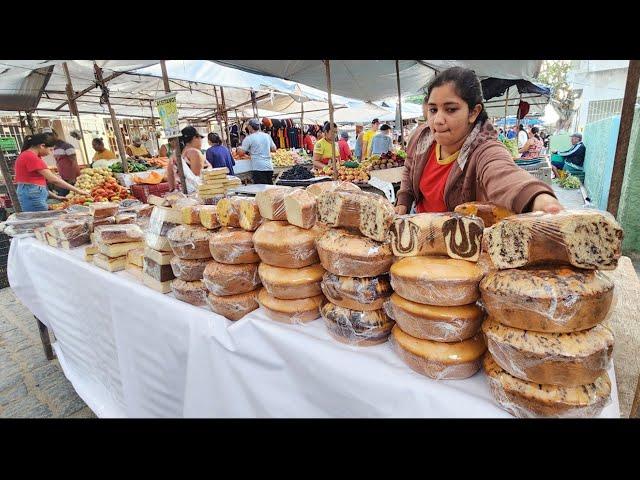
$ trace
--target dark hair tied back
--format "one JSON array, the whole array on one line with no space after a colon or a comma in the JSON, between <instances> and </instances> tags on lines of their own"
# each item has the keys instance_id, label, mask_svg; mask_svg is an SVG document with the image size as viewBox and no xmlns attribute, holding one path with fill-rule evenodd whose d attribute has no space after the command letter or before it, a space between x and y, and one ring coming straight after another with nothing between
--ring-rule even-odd
<instances>
[{"instance_id":1,"label":"dark hair tied back","mask_svg":"<svg viewBox=\"0 0 640 480\"><path fill-rule=\"evenodd\" d=\"M54 142L51 134L47 133L40 133L38 134L30 135L26 136L23 144L21 150L22 153L26 150L35 146L43 144L47 147L54 147Z\"/></svg>"},{"instance_id":2,"label":"dark hair tied back","mask_svg":"<svg viewBox=\"0 0 640 480\"><path fill-rule=\"evenodd\" d=\"M433 89L449 83L453 84L457 95L465 101L471 111L478 104L482 105L482 110L476 119L476 123L483 123L489 118L483 104L483 95L481 83L473 70L460 67L453 67L439 73L429 84L424 101L427 102Z\"/></svg>"}]
</instances>

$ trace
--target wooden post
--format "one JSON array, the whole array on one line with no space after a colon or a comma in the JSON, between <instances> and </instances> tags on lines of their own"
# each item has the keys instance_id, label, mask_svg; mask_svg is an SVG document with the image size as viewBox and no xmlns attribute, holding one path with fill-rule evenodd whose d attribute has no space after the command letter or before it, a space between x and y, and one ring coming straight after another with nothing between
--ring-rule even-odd
<instances>
[{"instance_id":1,"label":"wooden post","mask_svg":"<svg viewBox=\"0 0 640 480\"><path fill-rule=\"evenodd\" d=\"M123 172L128 174L128 168L126 152L120 128L114 111L110 103L108 93L106 90L105 84L102 73L102 69L94 62L94 71L97 82L102 89L109 112L116 137L116 141L120 152L121 159L123 166Z\"/></svg>"},{"instance_id":2,"label":"wooden post","mask_svg":"<svg viewBox=\"0 0 640 480\"><path fill-rule=\"evenodd\" d=\"M182 188L182 190L185 195L188 193L184 173L183 164L181 156L181 151L180 142L178 141L175 152L175 162L177 169ZM165 61L161 59L161 66L165 93L171 93L166 68ZM170 137L169 142L173 138L177 137Z\"/></svg>"},{"instance_id":3,"label":"wooden post","mask_svg":"<svg viewBox=\"0 0 640 480\"><path fill-rule=\"evenodd\" d=\"M401 105L401 89L399 71L399 61L397 60L395 61L396 69L397 87L398 101L398 105L400 121L400 138L402 139L401 146L404 146L405 139L403 134L404 130L403 129L403 125Z\"/></svg>"},{"instance_id":4,"label":"wooden post","mask_svg":"<svg viewBox=\"0 0 640 480\"><path fill-rule=\"evenodd\" d=\"M222 115L220 107L219 99L216 87L214 85L214 92L216 100L216 117L220 130L221 135L221 139L224 141L226 146L229 142L227 142L225 133L223 127L221 114Z\"/></svg>"},{"instance_id":5,"label":"wooden post","mask_svg":"<svg viewBox=\"0 0 640 480\"><path fill-rule=\"evenodd\" d=\"M16 213L22 212L18 198L15 185L13 181L13 176L3 152L2 148L0 148L0 169L5 182L8 193Z\"/></svg>"},{"instance_id":6,"label":"wooden post","mask_svg":"<svg viewBox=\"0 0 640 480\"><path fill-rule=\"evenodd\" d=\"M506 93L505 109L504 124L505 135L506 137L507 124L506 126L508 109L509 92L509 88L508 87Z\"/></svg>"},{"instance_id":7,"label":"wooden post","mask_svg":"<svg viewBox=\"0 0 640 480\"><path fill-rule=\"evenodd\" d=\"M164 87L165 93L170 93L170 88L166 67L165 60L161 60L160 62L161 68Z\"/></svg>"},{"instance_id":8,"label":"wooden post","mask_svg":"<svg viewBox=\"0 0 640 480\"><path fill-rule=\"evenodd\" d=\"M228 115L226 107L223 87L221 85L220 90L221 100L223 111L223 117L225 129L225 139L226 137L225 143L228 149L230 146L229 138L228 125Z\"/></svg>"},{"instance_id":9,"label":"wooden post","mask_svg":"<svg viewBox=\"0 0 640 480\"><path fill-rule=\"evenodd\" d=\"M627 155L634 115L634 112L638 89L638 85L640 76L640 60L630 60L628 70L620 121L620 125L609 192L607 210L615 217L617 217L626 164Z\"/></svg>"},{"instance_id":10,"label":"wooden post","mask_svg":"<svg viewBox=\"0 0 640 480\"><path fill-rule=\"evenodd\" d=\"M305 134L304 129L304 103L305 102L301 101L301 125L302 141L301 148L306 151L304 147L304 138Z\"/></svg>"},{"instance_id":11,"label":"wooden post","mask_svg":"<svg viewBox=\"0 0 640 480\"><path fill-rule=\"evenodd\" d=\"M324 60L326 75L327 87L329 110L329 116L330 128L333 128L334 122L333 112L334 114L332 99L331 74L330 69L330 60ZM334 181L338 179L338 174L336 162L335 149L335 142L333 137L331 141L332 158L331 163L333 174Z\"/></svg>"},{"instance_id":12,"label":"wooden post","mask_svg":"<svg viewBox=\"0 0 640 480\"><path fill-rule=\"evenodd\" d=\"M63 62L63 68L67 82L67 87L66 89L69 106L69 108L72 114L75 115L78 121L79 128L81 135L81 141L86 162L87 165L90 165L90 161L87 150L82 126L79 111L78 113L77 105L73 96L74 94L72 82L68 67L66 62Z\"/></svg>"},{"instance_id":13,"label":"wooden post","mask_svg":"<svg viewBox=\"0 0 640 480\"><path fill-rule=\"evenodd\" d=\"M153 130L153 136L152 143L157 153L155 154L159 155L159 142L156 135L156 128L154 112L153 106L153 102L150 100L151 119Z\"/></svg>"}]
</instances>

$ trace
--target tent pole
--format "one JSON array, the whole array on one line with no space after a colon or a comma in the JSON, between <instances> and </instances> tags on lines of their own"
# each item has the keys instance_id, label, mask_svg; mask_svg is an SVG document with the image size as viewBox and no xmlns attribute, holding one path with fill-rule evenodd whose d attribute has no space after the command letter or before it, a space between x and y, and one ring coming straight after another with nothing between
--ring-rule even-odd
<instances>
[{"instance_id":1,"label":"tent pole","mask_svg":"<svg viewBox=\"0 0 640 480\"><path fill-rule=\"evenodd\" d=\"M616 146L613 169L610 186L607 209L614 217L618 218L618 211L627 160L627 156L634 116L634 112L638 89L638 85L640 77L640 60L630 60L629 63L626 84L621 113L619 131Z\"/></svg>"},{"instance_id":2,"label":"tent pole","mask_svg":"<svg viewBox=\"0 0 640 480\"><path fill-rule=\"evenodd\" d=\"M305 149L304 148L304 138L305 134L304 129L304 101L301 101L301 127L302 139L302 143L301 148Z\"/></svg>"},{"instance_id":3,"label":"tent pole","mask_svg":"<svg viewBox=\"0 0 640 480\"><path fill-rule=\"evenodd\" d=\"M328 95L329 113L329 117L330 127L332 130L334 123L334 114L332 99L331 75L330 66L330 60L324 60L326 73L327 91ZM331 143L331 147L332 155L331 163L333 174L334 181L338 178L337 166L336 165L335 138L330 139Z\"/></svg>"},{"instance_id":4,"label":"tent pole","mask_svg":"<svg viewBox=\"0 0 640 480\"><path fill-rule=\"evenodd\" d=\"M128 174L128 166L126 158L126 151L125 149L121 131L117 120L115 112L111 106L108 94L102 74L102 70L94 61L94 72L96 80L101 89L110 114L112 123L116 137L117 144L123 166L123 173Z\"/></svg>"},{"instance_id":5,"label":"tent pole","mask_svg":"<svg viewBox=\"0 0 640 480\"><path fill-rule=\"evenodd\" d=\"M506 95L505 106L504 125L505 135L506 133L507 127L506 122L507 124L507 111L509 96L509 88L507 88Z\"/></svg>"},{"instance_id":6,"label":"tent pole","mask_svg":"<svg viewBox=\"0 0 640 480\"><path fill-rule=\"evenodd\" d=\"M152 144L156 147L154 147L159 155L159 142L156 133L156 128L154 112L153 107L153 102L150 100L151 120L153 128L153 137Z\"/></svg>"},{"instance_id":7,"label":"tent pole","mask_svg":"<svg viewBox=\"0 0 640 480\"><path fill-rule=\"evenodd\" d=\"M225 143L228 149L230 146L229 140L228 123L228 114L226 108L223 88L221 85L220 89L221 101L223 110L223 114L225 129L225 139L226 137Z\"/></svg>"},{"instance_id":8,"label":"tent pole","mask_svg":"<svg viewBox=\"0 0 640 480\"><path fill-rule=\"evenodd\" d=\"M401 138L400 147L404 147L405 142L402 116L401 103L401 88L399 72L399 61L395 59L396 73L397 84L398 104L400 123L399 127L400 129L400 140Z\"/></svg>"},{"instance_id":9,"label":"tent pole","mask_svg":"<svg viewBox=\"0 0 640 480\"><path fill-rule=\"evenodd\" d=\"M186 195L188 193L184 173L182 158L181 159L182 154L179 140L176 147L175 156L175 162L179 176L183 193ZM165 93L171 93L170 86L165 63L165 60L161 60L161 67L164 87ZM179 138L177 137L171 137L174 138ZM169 142L171 139L169 137Z\"/></svg>"},{"instance_id":10,"label":"tent pole","mask_svg":"<svg viewBox=\"0 0 640 480\"><path fill-rule=\"evenodd\" d=\"M216 117L220 131L221 137L223 141L227 144L225 133L223 128L222 119L220 109L220 107L218 95L216 87L214 85L214 90L216 102Z\"/></svg>"},{"instance_id":11,"label":"tent pole","mask_svg":"<svg viewBox=\"0 0 640 480\"><path fill-rule=\"evenodd\" d=\"M69 106L71 111L76 117L78 121L79 129L80 129L82 146L86 161L86 164L89 165L90 163L85 140L79 112L78 113L77 105L73 97L73 87L71 78L68 67L66 61L62 65L66 77L67 83L67 95Z\"/></svg>"},{"instance_id":12,"label":"tent pole","mask_svg":"<svg viewBox=\"0 0 640 480\"><path fill-rule=\"evenodd\" d=\"M0 147L0 170L5 181L7 192L11 200L14 209L16 213L22 212L21 206L17 194L16 189L11 171L3 152L3 151Z\"/></svg>"}]
</instances>

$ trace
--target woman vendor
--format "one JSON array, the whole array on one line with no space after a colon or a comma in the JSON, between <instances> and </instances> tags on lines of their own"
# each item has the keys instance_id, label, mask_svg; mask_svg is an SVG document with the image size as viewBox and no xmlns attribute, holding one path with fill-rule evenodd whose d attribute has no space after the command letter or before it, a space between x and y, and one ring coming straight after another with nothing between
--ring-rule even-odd
<instances>
[{"instance_id":1,"label":"woman vendor","mask_svg":"<svg viewBox=\"0 0 640 480\"><path fill-rule=\"evenodd\" d=\"M104 141L100 138L94 138L92 141L92 147L96 153L95 153L91 161L104 160L113 160L117 159L117 158L114 152L110 150L105 148Z\"/></svg>"},{"instance_id":2,"label":"woman vendor","mask_svg":"<svg viewBox=\"0 0 640 480\"><path fill-rule=\"evenodd\" d=\"M208 165L201 151L202 141L203 136L192 126L188 126L181 130L182 135L179 139L181 150L181 160L188 194L195 193L201 183L200 173ZM167 180L171 190L180 189L181 187L177 167L175 150L170 158L167 170Z\"/></svg>"},{"instance_id":3,"label":"woman vendor","mask_svg":"<svg viewBox=\"0 0 640 480\"><path fill-rule=\"evenodd\" d=\"M335 155L338 164L340 159L339 147L335 142L338 129L335 122L332 129L329 122L325 122L323 129L324 134L323 138L320 138L315 144L313 154L313 164L316 169L321 169L330 164L332 156L332 149L330 139L333 140L335 148Z\"/></svg>"},{"instance_id":4,"label":"woman vendor","mask_svg":"<svg viewBox=\"0 0 640 480\"><path fill-rule=\"evenodd\" d=\"M541 210L552 214L564 209L556 198L552 188L516 165L506 148L497 139L497 133L490 121L483 105L481 84L472 70L455 67L442 72L430 82L423 106L427 123L416 128L409 141L396 210L399 215L409 213L414 203L417 212L440 212L453 211L457 205L472 201L491 202L519 213Z\"/></svg>"}]
</instances>

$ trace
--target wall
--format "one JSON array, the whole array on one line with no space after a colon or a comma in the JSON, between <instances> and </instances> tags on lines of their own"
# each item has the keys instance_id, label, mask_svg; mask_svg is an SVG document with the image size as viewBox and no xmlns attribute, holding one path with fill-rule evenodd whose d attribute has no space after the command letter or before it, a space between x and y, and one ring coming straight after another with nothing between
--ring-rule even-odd
<instances>
[{"instance_id":1,"label":"wall","mask_svg":"<svg viewBox=\"0 0 640 480\"><path fill-rule=\"evenodd\" d=\"M617 137L621 118L617 116L589 124L585 128L583 138L586 148L586 153L584 166L585 172L585 179L584 183L592 203L600 209L606 210L615 153Z\"/></svg>"},{"instance_id":2,"label":"wall","mask_svg":"<svg viewBox=\"0 0 640 480\"><path fill-rule=\"evenodd\" d=\"M625 254L634 253L640 253L640 108L636 108L635 112L626 164L624 181L622 187L618 218L625 232L625 237L623 243L623 250Z\"/></svg>"}]
</instances>

